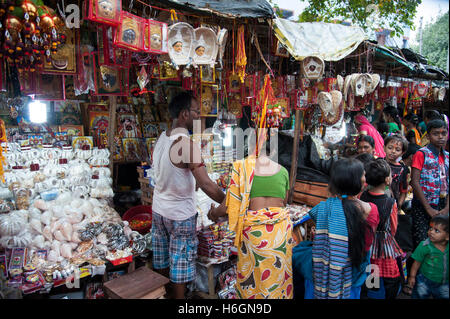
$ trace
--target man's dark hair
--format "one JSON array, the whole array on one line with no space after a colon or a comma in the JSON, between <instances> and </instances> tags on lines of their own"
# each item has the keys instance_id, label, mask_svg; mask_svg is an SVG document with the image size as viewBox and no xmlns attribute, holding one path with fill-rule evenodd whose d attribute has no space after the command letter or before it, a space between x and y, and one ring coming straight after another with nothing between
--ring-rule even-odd
<instances>
[{"instance_id":1,"label":"man's dark hair","mask_svg":"<svg viewBox=\"0 0 450 319\"><path fill-rule=\"evenodd\" d=\"M429 121L427 125L427 130L428 134L430 133L432 129L436 129L443 128L447 129L447 125L446 124L443 120L439 119L434 119L430 121Z\"/></svg>"},{"instance_id":2,"label":"man's dark hair","mask_svg":"<svg viewBox=\"0 0 450 319\"><path fill-rule=\"evenodd\" d=\"M183 110L190 110L191 104L192 99L196 99L191 91L184 91L175 96L170 102L168 107L171 118L172 119L177 119L180 114Z\"/></svg>"},{"instance_id":3,"label":"man's dark hair","mask_svg":"<svg viewBox=\"0 0 450 319\"><path fill-rule=\"evenodd\" d=\"M416 127L419 122L419 118L416 114L412 113L408 113L404 118L406 120L410 122Z\"/></svg>"},{"instance_id":4,"label":"man's dark hair","mask_svg":"<svg viewBox=\"0 0 450 319\"><path fill-rule=\"evenodd\" d=\"M444 229L445 232L449 233L449 216L447 215L436 215L431 219L430 223L434 223L436 225L442 225Z\"/></svg>"},{"instance_id":5,"label":"man's dark hair","mask_svg":"<svg viewBox=\"0 0 450 319\"><path fill-rule=\"evenodd\" d=\"M368 153L362 153L357 155L356 154L355 159L356 159L363 163L364 165L374 160L374 156Z\"/></svg>"},{"instance_id":6,"label":"man's dark hair","mask_svg":"<svg viewBox=\"0 0 450 319\"><path fill-rule=\"evenodd\" d=\"M412 155L414 155L421 147L418 145L413 143L409 143L407 150L404 154L403 153L402 159L405 159Z\"/></svg>"},{"instance_id":7,"label":"man's dark hair","mask_svg":"<svg viewBox=\"0 0 450 319\"><path fill-rule=\"evenodd\" d=\"M401 143L402 145L402 151L406 153L409 143L402 135L396 134L392 134L394 135L390 135L385 138L384 143L385 146L389 144L392 141L396 141Z\"/></svg>"},{"instance_id":8,"label":"man's dark hair","mask_svg":"<svg viewBox=\"0 0 450 319\"><path fill-rule=\"evenodd\" d=\"M370 162L365 165L365 175L367 184L371 186L376 187L380 185L385 182L386 177L390 176L391 170L389 165L386 160L381 158L376 159Z\"/></svg>"},{"instance_id":9,"label":"man's dark hair","mask_svg":"<svg viewBox=\"0 0 450 319\"><path fill-rule=\"evenodd\" d=\"M359 143L359 142L363 141L369 143L373 149L375 146L375 142L372 136L368 135L361 134L358 139L358 145Z\"/></svg>"},{"instance_id":10,"label":"man's dark hair","mask_svg":"<svg viewBox=\"0 0 450 319\"><path fill-rule=\"evenodd\" d=\"M424 117L430 121L436 119L442 119L442 117L438 110L429 110L425 112Z\"/></svg>"}]
</instances>

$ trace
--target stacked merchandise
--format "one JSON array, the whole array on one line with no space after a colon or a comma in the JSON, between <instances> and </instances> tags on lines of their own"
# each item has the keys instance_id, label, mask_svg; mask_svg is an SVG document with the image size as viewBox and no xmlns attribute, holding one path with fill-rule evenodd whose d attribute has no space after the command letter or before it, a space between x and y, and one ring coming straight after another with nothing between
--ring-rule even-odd
<instances>
[{"instance_id":1,"label":"stacked merchandise","mask_svg":"<svg viewBox=\"0 0 450 319\"><path fill-rule=\"evenodd\" d=\"M309 217L308 212L313 208L306 205L289 205L289 203L286 207L288 208L290 216L291 221L295 224L303 222L309 219Z\"/></svg>"},{"instance_id":2,"label":"stacked merchandise","mask_svg":"<svg viewBox=\"0 0 450 319\"><path fill-rule=\"evenodd\" d=\"M117 262L131 261L132 254L140 254L147 249L147 240L140 234L132 230L108 204L113 194L109 168L103 166L109 163L109 153L107 149L84 149L74 150L70 147L62 148L24 149L10 143L6 154L7 162L5 166L5 182L0 184L0 204L2 211L0 217L0 258L1 268L8 279L8 286L21 288L25 294L65 283L66 279L76 275L80 277L104 271L106 261Z\"/></svg>"},{"instance_id":3,"label":"stacked merchandise","mask_svg":"<svg viewBox=\"0 0 450 319\"><path fill-rule=\"evenodd\" d=\"M230 148L222 148L222 140L214 140L213 145L213 160L212 167L213 171L218 173L222 175L223 174L228 173L234 160L236 157L236 149Z\"/></svg>"},{"instance_id":4,"label":"stacked merchandise","mask_svg":"<svg viewBox=\"0 0 450 319\"><path fill-rule=\"evenodd\" d=\"M221 222L223 223L218 223L205 228L198 231L198 238L199 242L198 249L198 255L203 256L208 258L219 259L227 259L230 255L232 251L233 242L234 242L235 233L229 230L228 226L228 222Z\"/></svg>"}]
</instances>

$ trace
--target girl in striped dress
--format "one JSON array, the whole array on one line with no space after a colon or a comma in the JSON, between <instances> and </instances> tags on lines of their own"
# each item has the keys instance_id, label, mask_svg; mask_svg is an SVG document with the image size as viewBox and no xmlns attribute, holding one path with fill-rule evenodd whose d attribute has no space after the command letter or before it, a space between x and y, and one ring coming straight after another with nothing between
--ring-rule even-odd
<instances>
[{"instance_id":1,"label":"girl in striped dress","mask_svg":"<svg viewBox=\"0 0 450 319\"><path fill-rule=\"evenodd\" d=\"M373 240L373 234L378 224L379 220L377 207L373 204L363 202L357 198L364 186L365 182L364 166L360 161L350 158L343 158L334 163L330 176L330 192L333 196L315 206L309 213L310 217L315 221L316 230L312 248L312 281L305 278L305 299L359 299L361 288L367 277L366 268L369 263L369 253Z\"/></svg>"},{"instance_id":2,"label":"girl in striped dress","mask_svg":"<svg viewBox=\"0 0 450 319\"><path fill-rule=\"evenodd\" d=\"M371 253L371 264L379 266L380 288L365 289L368 287L363 287L362 292L362 298L367 297L373 299L395 299L398 294L401 284L401 277L396 258L402 255L402 251L394 237L397 229L398 221L397 216L398 210L395 198L390 197L385 194L385 191L389 186L392 180L390 165L383 159L377 159L365 165L366 175L366 181L372 188L364 192L361 196L361 200L366 202L373 203L377 206L380 218L380 222L376 231Z\"/></svg>"}]
</instances>

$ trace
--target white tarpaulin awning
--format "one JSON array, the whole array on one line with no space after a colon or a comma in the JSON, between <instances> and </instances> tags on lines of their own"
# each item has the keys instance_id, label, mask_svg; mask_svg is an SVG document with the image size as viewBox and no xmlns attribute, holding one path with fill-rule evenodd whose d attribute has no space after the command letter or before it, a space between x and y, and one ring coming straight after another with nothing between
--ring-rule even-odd
<instances>
[{"instance_id":1,"label":"white tarpaulin awning","mask_svg":"<svg viewBox=\"0 0 450 319\"><path fill-rule=\"evenodd\" d=\"M362 41L369 39L361 27L319 22L298 23L286 19L276 18L273 21L273 28L278 39L286 48L291 55L297 60L302 60L308 56L317 56L326 61L337 61L345 57L355 50Z\"/></svg>"}]
</instances>

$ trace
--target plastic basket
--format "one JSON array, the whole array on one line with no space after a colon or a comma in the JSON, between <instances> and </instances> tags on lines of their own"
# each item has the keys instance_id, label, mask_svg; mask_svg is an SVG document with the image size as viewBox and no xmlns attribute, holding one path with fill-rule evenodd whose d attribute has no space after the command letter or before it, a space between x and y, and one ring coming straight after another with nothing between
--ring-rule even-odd
<instances>
[{"instance_id":1,"label":"plastic basket","mask_svg":"<svg viewBox=\"0 0 450 319\"><path fill-rule=\"evenodd\" d=\"M122 218L124 221L128 221L131 229L137 231L142 234L144 234L148 233L151 228L152 224L152 210L151 206L145 205L141 205L133 207L126 211ZM151 222L147 225L143 227L139 227L133 226L134 222L132 221L141 221L146 222L150 221Z\"/></svg>"}]
</instances>

